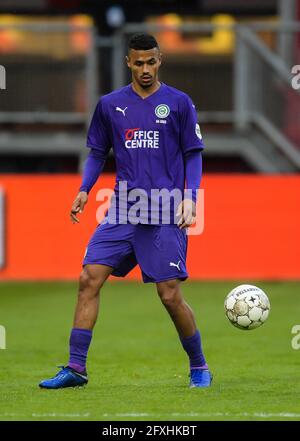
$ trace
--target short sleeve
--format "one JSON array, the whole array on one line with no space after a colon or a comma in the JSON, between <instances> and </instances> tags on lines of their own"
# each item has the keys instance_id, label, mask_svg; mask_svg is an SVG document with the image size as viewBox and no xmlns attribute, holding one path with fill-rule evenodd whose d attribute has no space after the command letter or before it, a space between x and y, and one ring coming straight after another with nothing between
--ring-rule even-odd
<instances>
[{"instance_id":1,"label":"short sleeve","mask_svg":"<svg viewBox=\"0 0 300 441\"><path fill-rule=\"evenodd\" d=\"M204 142L203 142L199 124L198 125L197 114L196 110L191 100L187 95L184 95L181 100L180 105L180 135L181 147L184 153L196 150L202 151L204 147Z\"/></svg>"},{"instance_id":2,"label":"short sleeve","mask_svg":"<svg viewBox=\"0 0 300 441\"><path fill-rule=\"evenodd\" d=\"M87 147L95 149L101 152L106 155L109 151L111 146L110 134L108 125L106 117L103 108L103 104L101 100L100 100L97 105L95 110L88 130L87 139Z\"/></svg>"}]
</instances>

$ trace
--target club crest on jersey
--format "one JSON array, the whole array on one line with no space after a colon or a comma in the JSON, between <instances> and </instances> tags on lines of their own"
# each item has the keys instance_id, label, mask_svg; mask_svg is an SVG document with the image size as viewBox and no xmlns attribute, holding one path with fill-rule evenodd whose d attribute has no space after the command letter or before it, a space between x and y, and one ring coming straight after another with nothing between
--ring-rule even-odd
<instances>
[{"instance_id":1,"label":"club crest on jersey","mask_svg":"<svg viewBox=\"0 0 300 441\"><path fill-rule=\"evenodd\" d=\"M159 118L167 118L170 113L170 109L168 105L164 104L159 104L155 109L155 115Z\"/></svg>"}]
</instances>

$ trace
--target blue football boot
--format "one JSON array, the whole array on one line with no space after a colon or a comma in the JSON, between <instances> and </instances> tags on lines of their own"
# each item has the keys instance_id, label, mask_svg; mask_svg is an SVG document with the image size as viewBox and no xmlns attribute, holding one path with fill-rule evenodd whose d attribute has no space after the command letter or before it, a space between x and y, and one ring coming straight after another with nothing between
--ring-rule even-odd
<instances>
[{"instance_id":1,"label":"blue football boot","mask_svg":"<svg viewBox=\"0 0 300 441\"><path fill-rule=\"evenodd\" d=\"M211 372L207 369L191 369L190 374L190 388L192 388L196 387L201 388L209 387L211 385L213 376L212 376Z\"/></svg>"},{"instance_id":2,"label":"blue football boot","mask_svg":"<svg viewBox=\"0 0 300 441\"><path fill-rule=\"evenodd\" d=\"M71 387L75 387L82 386L88 383L88 378L86 373L82 374L69 367L59 366L61 369L53 378L46 380L42 380L38 387L49 389L55 389Z\"/></svg>"}]
</instances>

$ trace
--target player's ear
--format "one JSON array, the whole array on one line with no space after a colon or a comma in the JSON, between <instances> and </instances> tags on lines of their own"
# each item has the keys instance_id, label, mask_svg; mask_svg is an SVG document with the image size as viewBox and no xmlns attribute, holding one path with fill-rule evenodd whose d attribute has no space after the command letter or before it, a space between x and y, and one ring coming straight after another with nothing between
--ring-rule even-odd
<instances>
[{"instance_id":1,"label":"player's ear","mask_svg":"<svg viewBox=\"0 0 300 441\"><path fill-rule=\"evenodd\" d=\"M162 58L163 56L161 52L159 54L159 66L160 66L162 62Z\"/></svg>"},{"instance_id":2,"label":"player's ear","mask_svg":"<svg viewBox=\"0 0 300 441\"><path fill-rule=\"evenodd\" d=\"M125 58L127 66L130 67L130 60L129 56L126 56Z\"/></svg>"}]
</instances>

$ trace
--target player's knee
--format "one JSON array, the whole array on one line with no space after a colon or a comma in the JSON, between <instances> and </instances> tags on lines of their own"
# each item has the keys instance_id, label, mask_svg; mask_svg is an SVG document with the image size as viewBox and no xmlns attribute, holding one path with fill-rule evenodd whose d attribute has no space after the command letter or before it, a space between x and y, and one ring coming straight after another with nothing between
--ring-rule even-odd
<instances>
[{"instance_id":1,"label":"player's knee","mask_svg":"<svg viewBox=\"0 0 300 441\"><path fill-rule=\"evenodd\" d=\"M85 267L81 273L79 281L79 294L84 295L85 293L89 293L91 292L95 294L98 294L99 290L102 286L104 282L100 277L93 274L86 268Z\"/></svg>"},{"instance_id":2,"label":"player's knee","mask_svg":"<svg viewBox=\"0 0 300 441\"><path fill-rule=\"evenodd\" d=\"M170 280L171 281L162 282L157 284L157 291L163 304L167 307L171 307L176 305L177 303L181 301L181 297L178 290L178 281Z\"/></svg>"}]
</instances>

